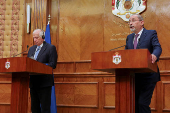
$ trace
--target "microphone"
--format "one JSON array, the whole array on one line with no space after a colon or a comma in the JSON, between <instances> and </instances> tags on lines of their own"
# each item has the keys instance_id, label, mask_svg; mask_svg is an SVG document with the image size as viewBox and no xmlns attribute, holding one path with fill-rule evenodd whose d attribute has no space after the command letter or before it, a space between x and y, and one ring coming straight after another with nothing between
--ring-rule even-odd
<instances>
[{"instance_id":1,"label":"microphone","mask_svg":"<svg viewBox=\"0 0 170 113\"><path fill-rule=\"evenodd\" d=\"M27 51L28 51L29 45L27 45L27 50L13 56L14 57L15 57Z\"/></svg>"},{"instance_id":2,"label":"microphone","mask_svg":"<svg viewBox=\"0 0 170 113\"><path fill-rule=\"evenodd\" d=\"M112 51L119 48L126 46L126 45L122 45L124 46L121 46L114 48L108 51ZM127 45L128 39L128 38L126 38L126 43Z\"/></svg>"},{"instance_id":3,"label":"microphone","mask_svg":"<svg viewBox=\"0 0 170 113\"><path fill-rule=\"evenodd\" d=\"M127 45L122 45L124 46L120 46L116 48L114 48L108 51L112 51L119 48L126 46Z\"/></svg>"}]
</instances>

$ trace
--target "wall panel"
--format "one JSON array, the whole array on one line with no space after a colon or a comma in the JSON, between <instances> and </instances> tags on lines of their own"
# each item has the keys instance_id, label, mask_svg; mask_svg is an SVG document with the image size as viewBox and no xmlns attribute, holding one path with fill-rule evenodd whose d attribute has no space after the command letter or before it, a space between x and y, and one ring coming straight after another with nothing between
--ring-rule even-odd
<instances>
[{"instance_id":1,"label":"wall panel","mask_svg":"<svg viewBox=\"0 0 170 113\"><path fill-rule=\"evenodd\" d=\"M152 16L155 18L156 16L157 20L156 23L152 23L156 26L157 33L158 31L158 36L162 47L163 49L162 55L160 56L169 57L170 55L170 46L168 42L170 41L169 36L170 26L169 28L170 24L168 21L170 20L170 11L169 13L170 8L169 3L170 5L170 1L166 0L164 1L158 0L154 2L156 3L156 8L155 10L156 14ZM150 19L153 20L155 19Z\"/></svg>"},{"instance_id":2,"label":"wall panel","mask_svg":"<svg viewBox=\"0 0 170 113\"><path fill-rule=\"evenodd\" d=\"M170 111L170 103L169 105L170 97L170 82L163 82L163 88L162 86L163 90L163 93L162 91L163 95L163 110L166 111Z\"/></svg>"},{"instance_id":3,"label":"wall panel","mask_svg":"<svg viewBox=\"0 0 170 113\"><path fill-rule=\"evenodd\" d=\"M104 82L104 108L115 108L115 82Z\"/></svg>"},{"instance_id":4,"label":"wall panel","mask_svg":"<svg viewBox=\"0 0 170 113\"><path fill-rule=\"evenodd\" d=\"M8 57L27 49L27 45L33 46L32 31L37 27L41 28L45 30L47 22L47 17L49 13L51 16L51 21L50 25L51 31L51 38L52 44L56 46L59 54L57 67L54 71L56 91L56 101L58 105L58 113L115 113L115 76L112 74L91 70L91 53L99 51L107 51L113 48L124 45L127 35L131 33L128 24L118 17L114 16L111 11L112 7L111 0L44 0L45 6L44 11L40 5L37 9L34 7L37 2L43 2L43 0L26 0L22 1L16 0L15 1L9 0L0 0L0 57ZM157 83L151 103L152 113L170 113L169 92L170 70L170 56L169 33L170 29L169 24L170 15L169 17L170 4L169 0L147 0L147 9L142 14L145 21L145 29L153 29L157 30L159 40L163 49L162 57L158 64L160 68L161 76L161 81ZM5 113L10 113L10 93L11 77L10 75L0 74L0 112ZM31 30L30 34L26 34L26 5L31 5L32 13ZM30 95L29 98L29 113L31 112L30 103ZM123 47L119 49L125 49ZM26 57L27 53L24 54Z\"/></svg>"},{"instance_id":5,"label":"wall panel","mask_svg":"<svg viewBox=\"0 0 170 113\"><path fill-rule=\"evenodd\" d=\"M57 101L58 106L67 106L67 107L71 106L78 107L98 107L98 97L99 99L98 90L98 83L96 83L90 82L92 83L86 82L66 82L68 83L63 82L61 83L57 82L55 83L56 91L56 95L57 93L56 97L60 100Z\"/></svg>"},{"instance_id":6,"label":"wall panel","mask_svg":"<svg viewBox=\"0 0 170 113\"><path fill-rule=\"evenodd\" d=\"M11 83L4 83L0 84L0 104L10 104L11 102Z\"/></svg>"},{"instance_id":7,"label":"wall panel","mask_svg":"<svg viewBox=\"0 0 170 113\"><path fill-rule=\"evenodd\" d=\"M3 104L5 105L0 105L0 113L10 113L10 105L7 105Z\"/></svg>"},{"instance_id":8,"label":"wall panel","mask_svg":"<svg viewBox=\"0 0 170 113\"><path fill-rule=\"evenodd\" d=\"M58 61L67 61L82 60L86 60L91 58L91 54L88 54L95 51L103 51L103 16L104 10L103 1L101 0L100 1L96 0L90 1L92 0L77 0L67 1L61 0L60 3L60 12L59 33L59 47L58 54L60 54Z\"/></svg>"},{"instance_id":9,"label":"wall panel","mask_svg":"<svg viewBox=\"0 0 170 113\"><path fill-rule=\"evenodd\" d=\"M157 84L154 90L154 92L152 96L150 107L152 110L158 110L158 109L157 106L158 108L157 103L158 105L157 100L158 96L157 89Z\"/></svg>"}]
</instances>

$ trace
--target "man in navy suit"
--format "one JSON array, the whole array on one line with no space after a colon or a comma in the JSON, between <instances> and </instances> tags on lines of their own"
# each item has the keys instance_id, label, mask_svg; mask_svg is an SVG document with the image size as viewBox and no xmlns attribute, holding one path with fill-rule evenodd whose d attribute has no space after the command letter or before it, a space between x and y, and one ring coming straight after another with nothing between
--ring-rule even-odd
<instances>
[{"instance_id":1,"label":"man in navy suit","mask_svg":"<svg viewBox=\"0 0 170 113\"><path fill-rule=\"evenodd\" d=\"M53 76L54 75L30 75L30 85L29 83L30 88L31 102L31 107L32 113L50 113L51 97L51 89L54 83ZM35 45L30 48L28 52L28 57L32 57L39 62L43 63L50 66L54 69L56 68L57 60L57 54L56 47L53 45L49 44L44 41L45 38L44 31L40 29L36 29L35 31L34 29L33 35L34 43ZM40 106L41 103L41 108Z\"/></svg>"},{"instance_id":2,"label":"man in navy suit","mask_svg":"<svg viewBox=\"0 0 170 113\"><path fill-rule=\"evenodd\" d=\"M130 29L133 33L127 36L126 46L125 49L147 49L150 51L151 55L151 59L152 63L154 63L159 60L159 58L162 52L162 49L157 36L157 32L154 30L146 30L144 27L144 21L141 15L137 14L133 15L132 15L129 20ZM152 95L157 82L160 81L160 76L159 69L157 69L157 72L153 73L136 73L135 76L135 113L151 113L150 107L149 106L151 102ZM142 55L141 56L142 58Z\"/></svg>"}]
</instances>

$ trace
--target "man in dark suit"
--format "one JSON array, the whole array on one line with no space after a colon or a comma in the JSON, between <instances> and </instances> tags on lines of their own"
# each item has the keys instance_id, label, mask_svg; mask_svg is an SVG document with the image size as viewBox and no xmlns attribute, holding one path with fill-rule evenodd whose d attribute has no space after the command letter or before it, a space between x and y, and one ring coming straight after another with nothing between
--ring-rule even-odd
<instances>
[{"instance_id":1,"label":"man in dark suit","mask_svg":"<svg viewBox=\"0 0 170 113\"><path fill-rule=\"evenodd\" d=\"M30 87L31 103L31 107L32 113L50 113L51 97L51 89L54 83L53 76L54 75L30 75ZM32 57L39 62L43 63L50 66L54 69L56 68L57 60L57 56L56 47L53 45L49 44L44 41L45 38L44 31L40 29L36 29L35 31L34 29L33 35L34 43L35 45L30 48L28 52L28 57ZM40 106L41 103L41 108Z\"/></svg>"},{"instance_id":2,"label":"man in dark suit","mask_svg":"<svg viewBox=\"0 0 170 113\"><path fill-rule=\"evenodd\" d=\"M147 49L150 51L151 55L151 59L152 63L155 63L159 58L162 52L162 49L160 44L158 40L157 33L155 30L146 30L144 27L144 21L141 15L137 14L133 15L132 15L129 20L130 29L133 33L127 36L126 46L125 49ZM152 95L157 82L160 81L160 76L159 69L157 69L157 72L153 73L136 73L135 76L135 113L151 113L150 107L149 106L151 102ZM142 58L142 55L141 56Z\"/></svg>"}]
</instances>

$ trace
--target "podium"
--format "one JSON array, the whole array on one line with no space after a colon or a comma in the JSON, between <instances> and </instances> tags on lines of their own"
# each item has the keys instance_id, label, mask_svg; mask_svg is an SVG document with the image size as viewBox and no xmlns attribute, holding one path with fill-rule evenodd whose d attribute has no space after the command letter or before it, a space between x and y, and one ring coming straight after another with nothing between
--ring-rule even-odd
<instances>
[{"instance_id":1,"label":"podium","mask_svg":"<svg viewBox=\"0 0 170 113\"><path fill-rule=\"evenodd\" d=\"M135 73L148 72L157 72L157 65L156 63L152 64L151 61L151 56L150 52L146 49L131 49L127 50L119 50L115 51L99 52L95 52L91 54L91 67L92 69L102 71L111 73L115 73L116 77L116 88L115 92L116 104L115 102L116 113L135 113L135 94L134 75Z\"/></svg>"},{"instance_id":2,"label":"podium","mask_svg":"<svg viewBox=\"0 0 170 113\"><path fill-rule=\"evenodd\" d=\"M50 67L37 61L31 59L27 57L13 57L11 58L4 58L0 59L0 73L12 73L12 78L11 95L11 107L10 112L13 113L27 113L28 111L28 102L29 84L29 75L32 74L36 76L41 76L37 74L52 74L52 67Z\"/></svg>"}]
</instances>

